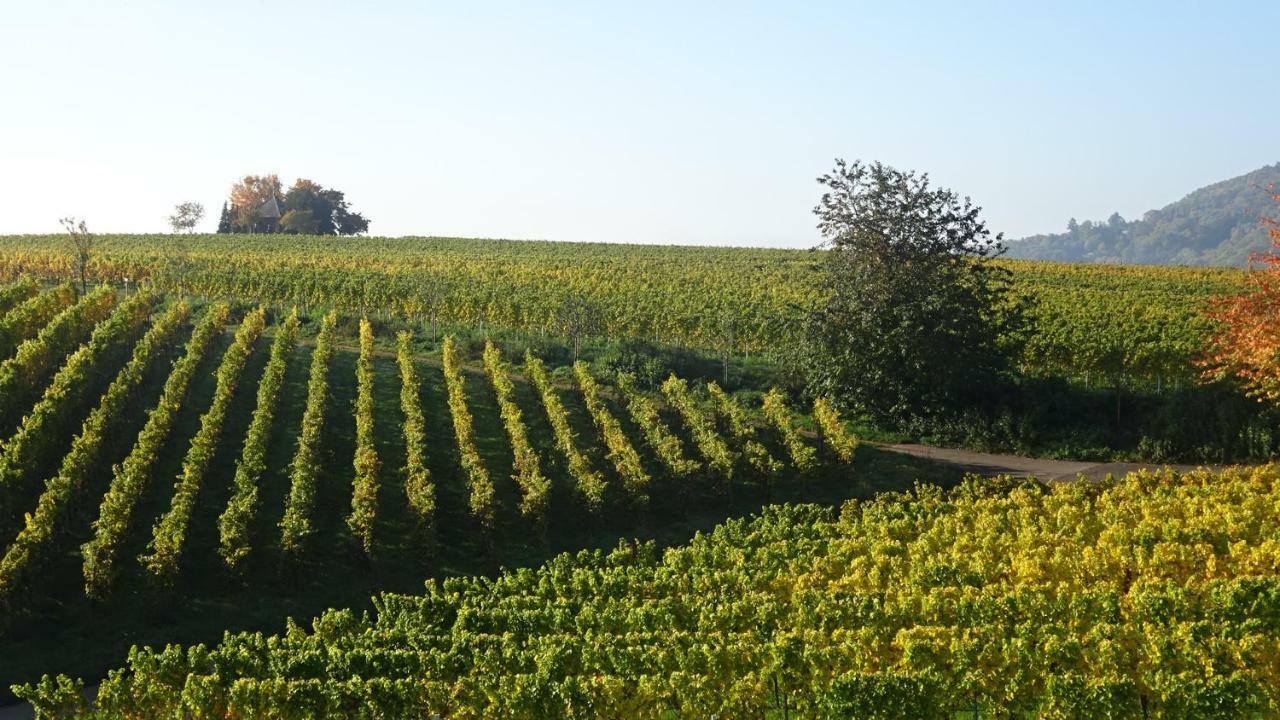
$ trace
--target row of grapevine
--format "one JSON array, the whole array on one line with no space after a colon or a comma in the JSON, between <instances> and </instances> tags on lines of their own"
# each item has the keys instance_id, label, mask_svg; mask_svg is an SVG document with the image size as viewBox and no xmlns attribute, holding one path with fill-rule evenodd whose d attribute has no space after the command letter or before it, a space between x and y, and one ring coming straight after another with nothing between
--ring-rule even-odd
<instances>
[{"instance_id":1,"label":"row of grapevine","mask_svg":"<svg viewBox=\"0 0 1280 720\"><path fill-rule=\"evenodd\" d=\"M333 311L323 318L310 365L307 400L296 450L290 467L290 489L283 516L280 522L281 546L288 552L301 552L307 539L313 531L312 511L314 506L318 478L321 468L320 458L322 435L328 398L328 370L333 351L333 337L336 331L337 316Z\"/></svg>"},{"instance_id":2,"label":"row of grapevine","mask_svg":"<svg viewBox=\"0 0 1280 720\"><path fill-rule=\"evenodd\" d=\"M14 307L27 300L39 291L39 283L29 275L24 275L17 280L0 288L0 321Z\"/></svg>"},{"instance_id":3,"label":"row of grapevine","mask_svg":"<svg viewBox=\"0 0 1280 720\"><path fill-rule=\"evenodd\" d=\"M848 432L843 421L830 401L825 398L820 397L814 400L813 409L813 417L819 429L822 440L843 462L851 462L857 447L858 442L856 438Z\"/></svg>"},{"instance_id":4,"label":"row of grapevine","mask_svg":"<svg viewBox=\"0 0 1280 720\"><path fill-rule=\"evenodd\" d=\"M266 468L266 451L289 360L293 355L299 327L298 315L295 308L277 330L271 349L270 358L259 383L255 409L236 470L233 494L218 521L220 542L219 553L228 567L237 568L249 554L251 547L250 528L258 511L259 485Z\"/></svg>"},{"instance_id":5,"label":"row of grapevine","mask_svg":"<svg viewBox=\"0 0 1280 720\"><path fill-rule=\"evenodd\" d=\"M777 432L791 458L792 464L798 469L804 471L810 470L816 465L817 455L813 447L806 443L795 426L792 412L787 406L785 397L779 389L773 388L763 397L762 410L764 415Z\"/></svg>"},{"instance_id":6,"label":"row of grapevine","mask_svg":"<svg viewBox=\"0 0 1280 720\"><path fill-rule=\"evenodd\" d=\"M782 466L756 438L755 427L748 413L737 400L722 390L716 382L708 382L707 389L716 410L726 420L731 435L742 448L742 453L748 464L758 472L767 475L777 472Z\"/></svg>"},{"instance_id":7,"label":"row of grapevine","mask_svg":"<svg viewBox=\"0 0 1280 720\"><path fill-rule=\"evenodd\" d=\"M514 398L514 387L500 353L491 341L487 341L483 353L483 364L494 391L513 454L515 472L513 478L521 490L522 498L520 508L522 515L539 523L546 523L551 484L542 472L539 455L529 441L527 429L520 409Z\"/></svg>"},{"instance_id":8,"label":"row of grapevine","mask_svg":"<svg viewBox=\"0 0 1280 720\"><path fill-rule=\"evenodd\" d=\"M116 563L138 501L151 477L151 471L181 409L190 381L217 338L221 335L230 313L227 304L216 304L207 309L187 343L182 357L176 362L165 383L158 401L153 407L129 454L122 463L113 467L113 477L100 505L98 516L93 525L93 537L81 547L86 595L99 600L106 597L116 574Z\"/></svg>"},{"instance_id":9,"label":"row of grapevine","mask_svg":"<svg viewBox=\"0 0 1280 720\"><path fill-rule=\"evenodd\" d=\"M476 447L474 435L474 421L466 402L465 382L455 342L451 335L444 339L442 350L442 368L446 383L448 402L461 464L469 489L469 507L473 516L485 527L492 527L496 519L495 488Z\"/></svg>"},{"instance_id":10,"label":"row of grapevine","mask_svg":"<svg viewBox=\"0 0 1280 720\"><path fill-rule=\"evenodd\" d=\"M779 324L767 321L770 309L806 303L811 290L794 280L812 260L803 254L767 250L703 251L716 257L690 258L690 248L677 253L623 246L606 248L547 243L534 247L509 242L369 238L358 254L325 238L291 236L265 246L244 236L192 236L182 256L152 236L112 237L109 249L99 253L90 271L97 277L144 277L157 288L184 291L211 298L239 298L279 304L319 305L354 312L362 309L430 317L445 322L563 331L566 323L560 308L571 298L598 309L600 333L616 337L643 337L704 347L717 344L724 333L705 319L724 317L729 307L743 344L753 349ZM51 277L69 272L63 259L38 245L0 236L0 278L22 268ZM611 272L621 265L627 272Z\"/></svg>"},{"instance_id":11,"label":"row of grapevine","mask_svg":"<svg viewBox=\"0 0 1280 720\"><path fill-rule=\"evenodd\" d=\"M629 497L639 503L647 502L651 480L630 440L626 435L619 421L607 407L600 395L600 389L586 362L576 361L573 367L578 384L589 412L618 474L622 481Z\"/></svg>"},{"instance_id":12,"label":"row of grapevine","mask_svg":"<svg viewBox=\"0 0 1280 720\"><path fill-rule=\"evenodd\" d=\"M57 367L57 361L73 350L91 331L94 326L107 316L116 303L116 291L106 286L101 286L58 314L33 337L22 342L14 355L0 363L0 428L11 429L52 369Z\"/></svg>"},{"instance_id":13,"label":"row of grapevine","mask_svg":"<svg viewBox=\"0 0 1280 720\"><path fill-rule=\"evenodd\" d=\"M698 464L686 456L682 443L661 418L656 404L636 388L634 377L627 373L620 372L616 379L616 385L625 401L626 408L633 421L641 430L647 442L663 464L673 476L680 477L688 476L698 470Z\"/></svg>"},{"instance_id":14,"label":"row of grapevine","mask_svg":"<svg viewBox=\"0 0 1280 720\"><path fill-rule=\"evenodd\" d=\"M725 420L731 436L740 440L751 439L755 437L755 428L747 411L735 399L731 397L713 381L707 383L706 388L715 410Z\"/></svg>"},{"instance_id":15,"label":"row of grapevine","mask_svg":"<svg viewBox=\"0 0 1280 720\"><path fill-rule=\"evenodd\" d=\"M695 445L709 465L726 478L732 477L736 456L725 443L716 429L714 421L698 405L688 388L687 382L673 374L662 384L661 389L668 401L678 412L689 430Z\"/></svg>"},{"instance_id":16,"label":"row of grapevine","mask_svg":"<svg viewBox=\"0 0 1280 720\"><path fill-rule=\"evenodd\" d=\"M545 413L552 427L557 445L566 459L570 475L575 479L577 491L590 511L598 510L603 502L606 486L605 478L592 468L586 457L577 446L575 435L571 427L568 414L541 360L527 351L525 365L525 375L532 381L540 396Z\"/></svg>"},{"instance_id":17,"label":"row of grapevine","mask_svg":"<svg viewBox=\"0 0 1280 720\"><path fill-rule=\"evenodd\" d=\"M149 315L154 298L150 294L140 293L121 305L103 322L98 324L88 340L66 359L39 400L23 419L18 429L0 448L0 496L8 499L5 505L9 507L26 491L25 482L46 456L56 448L65 444L74 411L80 406L95 376L102 373L111 360L126 348ZM8 523L12 518L2 517L0 523Z\"/></svg>"},{"instance_id":18,"label":"row of grapevine","mask_svg":"<svg viewBox=\"0 0 1280 720\"><path fill-rule=\"evenodd\" d=\"M402 427L406 446L405 487L408 502L422 525L428 530L433 527L436 503L435 488L426 463L425 419L420 396L419 382L413 356L412 333L403 330L397 337L397 357L401 379L401 405L404 418Z\"/></svg>"},{"instance_id":19,"label":"row of grapevine","mask_svg":"<svg viewBox=\"0 0 1280 720\"><path fill-rule=\"evenodd\" d=\"M372 326L367 318L362 318L359 327L359 357L357 363L357 397L355 402L356 446L353 463L354 469L352 511L347 520L347 524L359 541L366 555L373 553L374 535L374 525L377 513L378 477L380 463L374 442L373 355L373 336Z\"/></svg>"},{"instance_id":20,"label":"row of grapevine","mask_svg":"<svg viewBox=\"0 0 1280 720\"><path fill-rule=\"evenodd\" d=\"M33 336L57 314L74 303L77 297L76 289L70 284L63 284L45 290L18 305L0 318L0 358L6 358L12 355L22 341Z\"/></svg>"},{"instance_id":21,"label":"row of grapevine","mask_svg":"<svg viewBox=\"0 0 1280 720\"><path fill-rule=\"evenodd\" d=\"M306 627L290 620L281 634L227 633L215 646L134 648L122 670L108 673L91 708L76 681L54 677L16 690L41 708L60 708L64 717L385 717L514 718L683 717L782 718L1110 718L1255 720L1274 717L1280 705L1280 579L1276 575L1280 466L1222 471L1136 473L1118 481L1033 486L1013 481L970 480L951 491L929 486L833 508L810 505L769 506L756 518L731 519L682 547L660 550L656 543L620 542L613 551L588 550L492 578L452 578L429 584L420 596L384 593L373 599L373 611L327 610Z\"/></svg>"},{"instance_id":22,"label":"row of grapevine","mask_svg":"<svg viewBox=\"0 0 1280 720\"><path fill-rule=\"evenodd\" d=\"M788 343L794 330L784 319L814 306L821 298L812 269L824 254L781 249L672 247L430 238L367 238L357 246L342 246L329 237L287 236L265 244L253 236L211 235L189 237L177 248L169 236L113 236L91 263L90 272L98 279L143 278L159 289L187 291L205 297L383 312L450 323L572 334L573 320L562 312L567 300L589 308L602 336L641 339L717 351L758 352ZM1011 271L1016 295L1032 303L1034 317L1022 362L1031 372L1100 377L1193 379L1199 375L1194 359L1203 351L1211 323L1203 312L1205 298L1244 291L1249 275L1234 269L1114 266L1001 260L996 263ZM0 237L0 279L33 272L45 277L67 277L72 269L52 236Z\"/></svg>"},{"instance_id":23,"label":"row of grapevine","mask_svg":"<svg viewBox=\"0 0 1280 720\"><path fill-rule=\"evenodd\" d=\"M191 516L205 475L218 445L227 411L253 347L265 326L265 311L259 307L245 316L231 346L225 354L217 371L214 395L209 409L202 415L199 429L192 439L173 493L169 510L156 522L148 551L138 559L153 577L170 583L177 574Z\"/></svg>"},{"instance_id":24,"label":"row of grapevine","mask_svg":"<svg viewBox=\"0 0 1280 720\"><path fill-rule=\"evenodd\" d=\"M19 581L39 551L47 547L54 537L66 508L85 484L99 457L109 431L141 383L147 371L169 346L178 330L191 314L187 302L179 301L156 321L135 347L131 359L118 374L86 420L61 463L58 473L48 480L33 512L26 515L25 525L0 560L0 606L11 597Z\"/></svg>"}]
</instances>

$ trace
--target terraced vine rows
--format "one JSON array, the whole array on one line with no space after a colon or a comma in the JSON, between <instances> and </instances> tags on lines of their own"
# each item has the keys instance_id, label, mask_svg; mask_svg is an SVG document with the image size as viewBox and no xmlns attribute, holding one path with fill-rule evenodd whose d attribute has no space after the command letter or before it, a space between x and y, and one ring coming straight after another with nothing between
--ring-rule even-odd
<instances>
[{"instance_id":1,"label":"terraced vine rows","mask_svg":"<svg viewBox=\"0 0 1280 720\"><path fill-rule=\"evenodd\" d=\"M136 293L107 315L117 298L104 288L53 317L50 325L97 322L89 339L66 360L29 414L20 428L0 449L0 486L8 498L0 573L0 601L8 611L20 611L23 597L39 596L41 580L31 563L45 553L73 552L81 559L84 594L100 602L140 584L162 590L182 583L188 555L215 553L228 570L241 570L257 556L281 554L302 563L336 532L346 545L373 560L380 553L380 535L400 516L412 516L415 527L430 534L441 498L464 494L480 535L514 522L545 532L553 504L562 515L643 510L654 493L682 492L689 484L722 492L737 474L746 481L791 469L798 478L811 468L818 451L778 410L779 398L770 399L768 421L715 387L703 398L673 376L664 387L680 412L659 418L658 392L642 392L626 379L613 388L582 362L556 376L531 352L513 366L492 343L471 356L447 337L438 369L415 352L412 332L395 339L396 401L378 400L392 352L376 350L374 324L361 318L357 338L341 335L333 312L323 318L307 362L310 376L304 414L291 420L277 409L300 335L298 314L271 319L262 308L236 311L221 303L197 309L147 292ZM175 352L180 338L190 335L153 403L143 405L133 427L112 428L158 358ZM326 520L316 498L338 490L349 510L339 528ZM775 460L756 438L786 420L776 443L801 462ZM424 372L442 382L447 394L436 403L425 402L420 385ZM204 518L211 510L217 518L213 548L200 545ZM334 434L354 423L354 445L333 453ZM29 470L43 465L54 469L44 490L36 493ZM335 404L334 387L357 387L353 406ZM707 463L695 461L684 447L688 435L705 454L716 448ZM114 383L100 390L92 375L112 372L121 367ZM27 283L0 290L0 297L32 295ZM383 436L404 436L393 457L383 450ZM229 419L241 405L252 418L239 429ZM212 380L211 395L192 395L191 386ZM287 468L267 457L285 450L293 456ZM234 477L218 470L216 458L234 461ZM495 408L500 430L476 417ZM713 418L727 411L728 429L722 437ZM578 424L569 408L583 408L588 425ZM516 498L514 516L503 512L507 494ZM114 365L141 336L127 365ZM823 461L840 464L851 457L827 453ZM352 378L345 378L347 357L357 357ZM252 358L266 353L270 354L260 369ZM439 433L442 421L452 425L454 433ZM42 351L52 358L66 343Z\"/></svg>"}]
</instances>

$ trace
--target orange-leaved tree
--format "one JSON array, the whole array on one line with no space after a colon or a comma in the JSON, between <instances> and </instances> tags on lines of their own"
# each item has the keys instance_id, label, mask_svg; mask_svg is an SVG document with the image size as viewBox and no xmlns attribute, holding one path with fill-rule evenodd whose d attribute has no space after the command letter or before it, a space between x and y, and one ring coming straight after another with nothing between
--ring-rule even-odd
<instances>
[{"instance_id":1,"label":"orange-leaved tree","mask_svg":"<svg viewBox=\"0 0 1280 720\"><path fill-rule=\"evenodd\" d=\"M1262 222L1270 226L1273 250L1250 256L1251 270L1248 276L1252 287L1244 294L1216 299L1208 313L1216 322L1216 327L1210 337L1209 350L1201 361L1206 379L1218 380L1233 376L1239 379L1249 395L1263 401L1280 402L1280 219L1263 218ZM1280 204L1280 191L1273 185L1268 189L1274 199Z\"/></svg>"},{"instance_id":2,"label":"orange-leaved tree","mask_svg":"<svg viewBox=\"0 0 1280 720\"><path fill-rule=\"evenodd\" d=\"M274 199L283 206L284 198L281 183L277 174L269 174L260 176L248 175L233 185L230 196L230 205L236 224L243 228L252 229L259 220L258 214L263 205Z\"/></svg>"}]
</instances>

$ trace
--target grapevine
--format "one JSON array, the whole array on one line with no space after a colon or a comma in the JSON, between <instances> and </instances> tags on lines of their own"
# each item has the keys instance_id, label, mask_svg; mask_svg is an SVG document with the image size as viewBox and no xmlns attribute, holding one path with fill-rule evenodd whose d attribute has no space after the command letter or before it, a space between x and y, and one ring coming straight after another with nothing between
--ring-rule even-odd
<instances>
[{"instance_id":1,"label":"grapevine","mask_svg":"<svg viewBox=\"0 0 1280 720\"><path fill-rule=\"evenodd\" d=\"M39 283L29 275L23 275L17 280L0 288L0 322L6 314L15 306L27 300L39 291Z\"/></svg>"},{"instance_id":2,"label":"grapevine","mask_svg":"<svg viewBox=\"0 0 1280 720\"><path fill-rule=\"evenodd\" d=\"M604 478L592 468L586 457L578 447L574 433L570 425L568 414L541 360L527 351L525 365L525 374L532 381L540 396L545 413L552 427L557 444L567 462L570 475L575 479L578 492L590 511L597 511L603 502L606 484Z\"/></svg>"},{"instance_id":3,"label":"grapevine","mask_svg":"<svg viewBox=\"0 0 1280 720\"><path fill-rule=\"evenodd\" d=\"M495 490L493 483L475 445L473 418L467 406L464 377L453 336L446 336L442 350L442 369L446 381L449 407L452 418L460 461L469 489L469 506L472 514L485 528L492 528L496 519Z\"/></svg>"},{"instance_id":4,"label":"grapevine","mask_svg":"<svg viewBox=\"0 0 1280 720\"><path fill-rule=\"evenodd\" d=\"M401 378L401 405L405 420L403 426L406 449L406 473L405 488L408 501L421 522L429 529L433 526L435 510L435 488L426 463L425 421L419 392L419 382L413 358L412 333L403 330L397 337L397 356Z\"/></svg>"},{"instance_id":5,"label":"grapevine","mask_svg":"<svg viewBox=\"0 0 1280 720\"><path fill-rule=\"evenodd\" d=\"M820 397L814 400L813 411L813 417L819 429L824 443L828 445L842 461L847 463L852 461L858 442L856 438L848 433L844 423L832 403L825 398Z\"/></svg>"},{"instance_id":6,"label":"grapevine","mask_svg":"<svg viewBox=\"0 0 1280 720\"><path fill-rule=\"evenodd\" d=\"M487 342L483 354L483 364L495 393L513 453L515 474L514 479L522 491L521 513L537 523L545 523L550 490L550 481L542 474L539 456L529 441L524 419L514 396L515 391L499 352L492 342Z\"/></svg>"},{"instance_id":7,"label":"grapevine","mask_svg":"<svg viewBox=\"0 0 1280 720\"><path fill-rule=\"evenodd\" d=\"M215 340L221 333L229 315L229 308L224 304L217 304L208 309L187 342L184 355L174 366L163 387L159 401L150 411L146 422L129 454L121 464L113 467L113 477L101 503L98 517L93 524L93 538L82 546L83 567L86 595L101 600L106 597L116 573L116 562L126 533L132 522L133 511L149 479L159 451L168 437L181 407L191 379Z\"/></svg>"},{"instance_id":8,"label":"grapevine","mask_svg":"<svg viewBox=\"0 0 1280 720\"><path fill-rule=\"evenodd\" d=\"M600 395L600 388L585 362L579 361L574 364L574 371L586 405L618 474L622 479L628 494L635 502L647 503L650 479L642 465L638 454L624 432L621 425L604 403Z\"/></svg>"},{"instance_id":9,"label":"grapevine","mask_svg":"<svg viewBox=\"0 0 1280 720\"><path fill-rule=\"evenodd\" d=\"M661 388L668 401L677 409L690 431L695 445L709 464L725 478L732 477L736 457L720 436L713 421L697 404L689 390L686 381L677 377L673 374L663 384Z\"/></svg>"},{"instance_id":10,"label":"grapevine","mask_svg":"<svg viewBox=\"0 0 1280 720\"><path fill-rule=\"evenodd\" d=\"M0 561L0 604L10 596L21 575L41 550L52 541L68 505L84 485L98 458L110 427L116 420L147 371L166 348L179 327L190 316L190 307L180 300L157 320L135 347L131 359L119 373L88 417L61 463L59 471L47 481L33 513L26 514L26 523Z\"/></svg>"},{"instance_id":11,"label":"grapevine","mask_svg":"<svg viewBox=\"0 0 1280 720\"><path fill-rule=\"evenodd\" d=\"M374 442L373 357L373 334L372 327L367 318L361 318L359 339L360 351L357 363L357 394L355 411L356 427L356 448L353 462L355 474L353 482L352 511L347 520L348 526L356 536L366 555L372 554L374 542L374 527L377 511L378 477L380 463Z\"/></svg>"},{"instance_id":12,"label":"grapevine","mask_svg":"<svg viewBox=\"0 0 1280 720\"><path fill-rule=\"evenodd\" d=\"M192 440L175 486L170 508L156 523L148 550L139 560L151 575L165 582L171 582L177 574L190 520L203 479L218 445L227 411L251 351L265 324L265 312L259 307L244 318L232 344L224 356L218 369L213 399L209 409L202 415L200 427Z\"/></svg>"},{"instance_id":13,"label":"grapevine","mask_svg":"<svg viewBox=\"0 0 1280 720\"><path fill-rule=\"evenodd\" d=\"M148 316L154 299L153 295L140 293L121 305L103 322L98 324L88 340L69 356L55 375L39 401L23 419L18 429L0 448L0 496L13 498L22 495L25 482L40 460L64 442L60 430L66 425L68 415L82 402L92 377L127 346Z\"/></svg>"},{"instance_id":14,"label":"grapevine","mask_svg":"<svg viewBox=\"0 0 1280 720\"><path fill-rule=\"evenodd\" d=\"M24 340L35 335L49 321L60 312L74 303L77 297L76 289L71 284L64 284L43 291L15 307L0 318L0 358L8 358Z\"/></svg>"},{"instance_id":15,"label":"grapevine","mask_svg":"<svg viewBox=\"0 0 1280 720\"><path fill-rule=\"evenodd\" d=\"M219 554L230 568L239 566L250 553L250 525L258 510L259 484L266 469L266 454L269 437L288 363L293 354L299 323L296 307L278 329L272 344L270 357L259 384L255 409L236 470L233 494L218 521L220 541Z\"/></svg>"},{"instance_id":16,"label":"grapevine","mask_svg":"<svg viewBox=\"0 0 1280 720\"><path fill-rule=\"evenodd\" d=\"M779 434L794 466L801 471L811 470L816 465L816 452L812 447L806 444L795 427L792 414L781 391L773 387L763 398L762 410L765 416Z\"/></svg>"},{"instance_id":17,"label":"grapevine","mask_svg":"<svg viewBox=\"0 0 1280 720\"><path fill-rule=\"evenodd\" d=\"M781 465L755 437L755 428L746 410L732 397L727 394L714 382L709 382L707 388L717 412L725 419L729 427L731 436L741 445L744 456L750 466L758 472L767 475L775 473L781 469Z\"/></svg>"},{"instance_id":18,"label":"grapevine","mask_svg":"<svg viewBox=\"0 0 1280 720\"><path fill-rule=\"evenodd\" d=\"M783 717L1067 717L1269 717L1280 700L1272 599L1280 595L1280 579L1263 569L1274 566L1280 469L1273 466L1220 472L1138 473L1104 484L1058 483L1048 487L1005 480L970 480L950 492L929 486L833 508L810 505L771 506L754 518L730 520L682 547L661 551L655 543L620 542L612 551L590 550L560 556L539 569L429 583L423 595L379 594L371 611L328 610L306 627L289 621L284 633L231 632L213 646L134 648L122 670L108 674L90 707L79 681L57 676L16 688L19 695L69 717L321 717L358 713L372 717Z\"/></svg>"},{"instance_id":19,"label":"grapevine","mask_svg":"<svg viewBox=\"0 0 1280 720\"><path fill-rule=\"evenodd\" d=\"M333 351L332 345L337 321L336 313L330 312L322 321L311 362L306 406L294 456L290 467L290 489L284 513L280 523L282 547L288 552L300 552L313 529L311 515L314 504L320 466L319 454L328 396L328 370Z\"/></svg>"},{"instance_id":20,"label":"grapevine","mask_svg":"<svg viewBox=\"0 0 1280 720\"><path fill-rule=\"evenodd\" d=\"M39 390L40 384L59 360L75 348L91 331L94 325L106 317L116 303L116 293L109 287L101 286L58 314L32 338L25 341L17 348L16 354L0 364L0 425L10 430L26 406L31 394Z\"/></svg>"},{"instance_id":21,"label":"grapevine","mask_svg":"<svg viewBox=\"0 0 1280 720\"><path fill-rule=\"evenodd\" d=\"M617 386L625 400L626 407L633 420L641 429L648 443L671 474L679 477L686 476L698 470L698 464L687 457L680 441L671 431L661 418L656 405L636 388L634 378L627 373L619 373L617 377Z\"/></svg>"}]
</instances>

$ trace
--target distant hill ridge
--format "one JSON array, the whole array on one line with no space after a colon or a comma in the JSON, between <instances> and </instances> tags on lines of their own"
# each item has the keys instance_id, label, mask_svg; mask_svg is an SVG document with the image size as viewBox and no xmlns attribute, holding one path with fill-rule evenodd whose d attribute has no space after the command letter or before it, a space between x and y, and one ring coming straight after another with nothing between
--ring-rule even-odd
<instances>
[{"instance_id":1,"label":"distant hill ridge","mask_svg":"<svg viewBox=\"0 0 1280 720\"><path fill-rule=\"evenodd\" d=\"M1277 216L1276 206L1266 191L1273 184L1280 186L1280 162L1236 177L1206 186L1163 208L1149 211L1139 220L1126 221L1117 212L1105 221L1069 222L1066 233L1036 235L1010 242L1009 257L1080 262L1239 266L1245 264L1251 253L1267 250L1271 245L1266 229L1259 220L1264 216Z\"/></svg>"}]
</instances>

